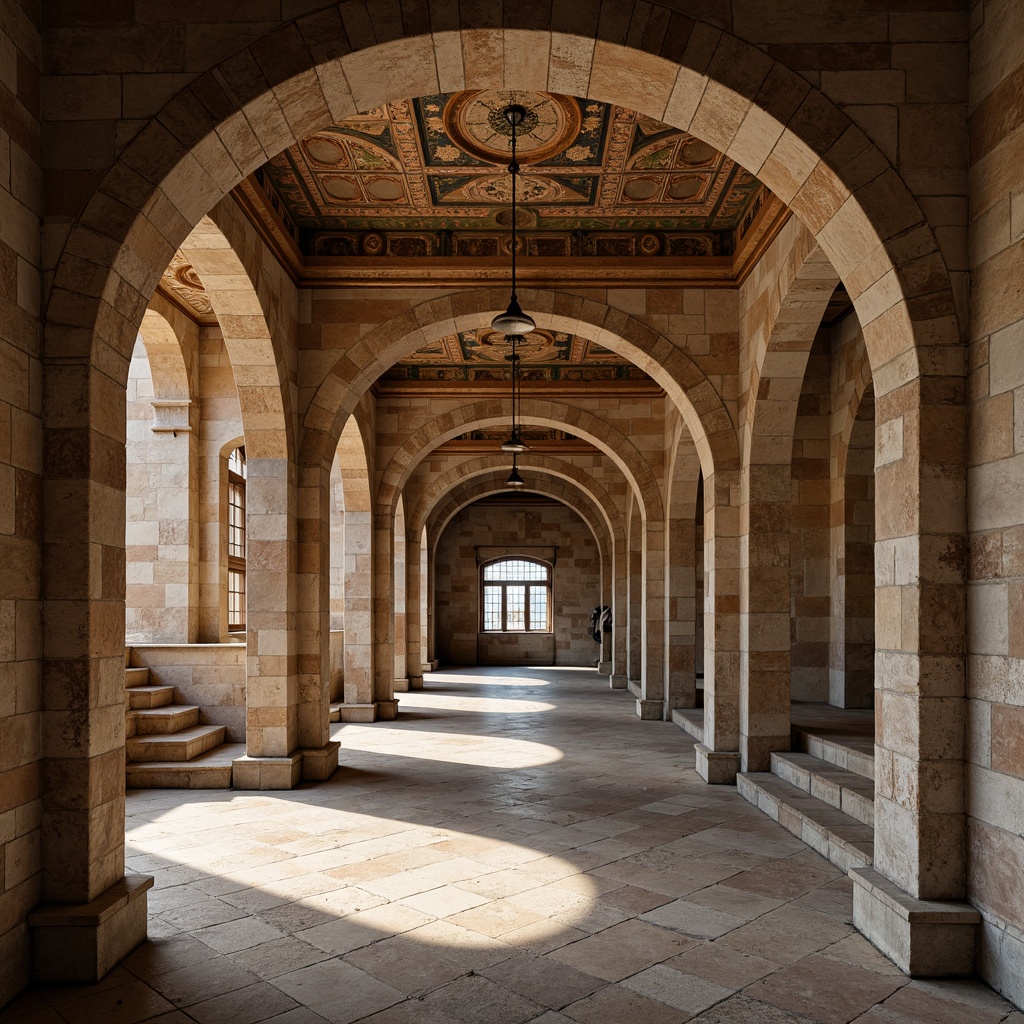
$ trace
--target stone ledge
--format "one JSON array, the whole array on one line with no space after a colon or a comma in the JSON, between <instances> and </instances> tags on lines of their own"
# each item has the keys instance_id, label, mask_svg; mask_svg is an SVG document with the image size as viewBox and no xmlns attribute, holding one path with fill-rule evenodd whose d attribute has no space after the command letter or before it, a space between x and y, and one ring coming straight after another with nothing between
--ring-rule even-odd
<instances>
[{"instance_id":1,"label":"stone ledge","mask_svg":"<svg viewBox=\"0 0 1024 1024\"><path fill-rule=\"evenodd\" d=\"M396 698L389 700L383 700L375 702L377 719L384 721L392 721L397 718L399 702Z\"/></svg>"},{"instance_id":2,"label":"stone ledge","mask_svg":"<svg viewBox=\"0 0 1024 1024\"><path fill-rule=\"evenodd\" d=\"M284 757L251 757L247 755L235 759L232 764L232 781L234 789L253 790L286 790L294 788L301 779L303 754L299 750Z\"/></svg>"},{"instance_id":3,"label":"stone ledge","mask_svg":"<svg viewBox=\"0 0 1024 1024\"><path fill-rule=\"evenodd\" d=\"M83 984L96 983L146 938L147 906L146 892L154 885L153 876L128 875L87 904L47 904L35 909L27 919L32 938L33 974L36 981Z\"/></svg>"},{"instance_id":4,"label":"stone ledge","mask_svg":"<svg viewBox=\"0 0 1024 1024\"><path fill-rule=\"evenodd\" d=\"M330 741L320 748L305 748L300 751L302 756L301 767L301 776L303 781L327 781L338 768L340 741Z\"/></svg>"},{"instance_id":5,"label":"stone ledge","mask_svg":"<svg viewBox=\"0 0 1024 1024\"><path fill-rule=\"evenodd\" d=\"M377 703L342 703L339 709L340 721L344 723L371 723L377 719Z\"/></svg>"},{"instance_id":6,"label":"stone ledge","mask_svg":"<svg viewBox=\"0 0 1024 1024\"><path fill-rule=\"evenodd\" d=\"M854 924L872 943L902 970L913 977L963 976L974 974L977 937L981 914L966 902L922 900L909 895L874 868L851 868L849 875L854 883Z\"/></svg>"},{"instance_id":7,"label":"stone ledge","mask_svg":"<svg viewBox=\"0 0 1024 1024\"><path fill-rule=\"evenodd\" d=\"M393 692L409 692L410 688L410 681L409 677L396 677L393 682Z\"/></svg>"},{"instance_id":8,"label":"stone ledge","mask_svg":"<svg viewBox=\"0 0 1024 1024\"><path fill-rule=\"evenodd\" d=\"M661 720L663 716L664 701L660 700L636 699L636 713L638 718L646 721Z\"/></svg>"},{"instance_id":9,"label":"stone ledge","mask_svg":"<svg viewBox=\"0 0 1024 1024\"><path fill-rule=\"evenodd\" d=\"M638 699L642 698L642 687L640 681L627 679L626 686L632 695Z\"/></svg>"},{"instance_id":10,"label":"stone ledge","mask_svg":"<svg viewBox=\"0 0 1024 1024\"><path fill-rule=\"evenodd\" d=\"M741 759L739 751L712 751L702 743L694 744L696 759L695 769L700 777L708 784L717 785L735 785L740 768Z\"/></svg>"},{"instance_id":11,"label":"stone ledge","mask_svg":"<svg viewBox=\"0 0 1024 1024\"><path fill-rule=\"evenodd\" d=\"M621 674L612 674L609 678L609 684L611 689L625 689L627 686L627 679L625 675Z\"/></svg>"},{"instance_id":12,"label":"stone ledge","mask_svg":"<svg viewBox=\"0 0 1024 1024\"><path fill-rule=\"evenodd\" d=\"M612 676L613 667L611 661L600 661L597 666L598 674L606 676Z\"/></svg>"}]
</instances>

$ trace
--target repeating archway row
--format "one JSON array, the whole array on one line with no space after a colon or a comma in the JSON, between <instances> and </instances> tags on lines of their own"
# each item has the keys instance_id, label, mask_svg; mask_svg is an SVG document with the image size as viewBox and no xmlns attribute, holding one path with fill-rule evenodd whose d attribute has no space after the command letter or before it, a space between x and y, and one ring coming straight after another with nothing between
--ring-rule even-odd
<instances>
[{"instance_id":1,"label":"repeating archway row","mask_svg":"<svg viewBox=\"0 0 1024 1024\"><path fill-rule=\"evenodd\" d=\"M329 474L344 422L385 367L437 335L503 308L505 296L446 296L339 349L328 376L307 388L295 349L282 347L296 312L251 263L239 307L233 304L234 280L256 246L224 224L231 212L212 213L230 189L267 159L332 121L383 102L456 89L513 86L614 102L698 135L760 177L802 220L845 284L856 306L874 379L878 426L879 548L899 569L885 585L887 604L904 609L902 624L878 655L881 692L919 726L912 740L886 752L894 769L878 793L877 867L914 897L951 898L964 892L964 858L938 849L963 850L964 805L929 802L927 779L957 768L961 744L949 735L950 705L963 705L963 651L934 622L933 609L963 605L963 583L944 570L945 551L958 539L954 515L946 535L921 540L921 510L934 504L963 506L964 447L947 423L962 420L964 360L945 266L927 220L901 178L863 133L806 79L729 33L702 22L707 46L678 49L665 26L627 47L606 18L587 29L562 30L553 4L530 31L498 28L510 18L502 4L483 2L442 28L405 9L409 28L380 39L351 39L338 7L295 19L196 78L127 145L92 196L67 239L48 300L45 351L48 446L66 453L49 478L43 577L52 581L44 594L46 631L44 692L59 696L68 673L83 681L75 702L47 705L80 739L68 749L50 739L43 757L65 782L47 791L43 834L80 834L84 854L69 864L53 842L43 853L46 898L86 904L123 877L123 840L117 824L123 789L97 795L92 783L120 760L118 737L104 740L111 686L123 657L118 630L124 520L109 511L123 494L124 389L132 347L160 272L197 226L189 256L219 294L251 443L255 553L249 651L251 766L260 785L293 783L302 765L295 751L326 750L322 636L329 621ZM526 300L549 325L575 330L633 359L665 387L689 427L703 469L710 619L703 771L739 756L741 735L758 735L744 709L742 625L743 570L750 567L741 495L745 486L740 439L718 394L680 349L634 317L587 299L538 293ZM664 622L664 495L640 485L639 507L663 509L644 523L644 629ZM391 490L374 512L374 664L388 663L386 583L393 566L390 513L399 495ZM664 679L657 642L643 641L651 677ZM399 457L387 486L395 489L411 466L412 448ZM203 245L207 214L222 231ZM57 515L68 496L74 513ZM394 682L374 675L385 693Z\"/></svg>"}]
</instances>

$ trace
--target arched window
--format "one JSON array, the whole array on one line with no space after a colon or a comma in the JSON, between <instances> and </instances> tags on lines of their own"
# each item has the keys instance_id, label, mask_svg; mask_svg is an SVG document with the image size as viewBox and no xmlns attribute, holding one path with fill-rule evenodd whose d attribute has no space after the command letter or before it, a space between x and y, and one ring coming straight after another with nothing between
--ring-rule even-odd
<instances>
[{"instance_id":1,"label":"arched window","mask_svg":"<svg viewBox=\"0 0 1024 1024\"><path fill-rule=\"evenodd\" d=\"M549 632L551 628L551 568L543 562L522 558L507 558L484 564L481 575L482 597L482 632Z\"/></svg>"},{"instance_id":2,"label":"arched window","mask_svg":"<svg viewBox=\"0 0 1024 1024\"><path fill-rule=\"evenodd\" d=\"M236 632L245 630L246 594L246 467L244 446L232 450L228 458L228 630Z\"/></svg>"}]
</instances>

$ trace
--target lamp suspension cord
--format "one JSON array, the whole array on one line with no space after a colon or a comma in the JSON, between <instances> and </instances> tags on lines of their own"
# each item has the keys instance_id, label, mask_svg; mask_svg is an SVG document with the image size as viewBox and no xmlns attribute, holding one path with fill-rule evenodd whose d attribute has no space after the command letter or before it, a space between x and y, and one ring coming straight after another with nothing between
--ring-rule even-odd
<instances>
[{"instance_id":1,"label":"lamp suspension cord","mask_svg":"<svg viewBox=\"0 0 1024 1024\"><path fill-rule=\"evenodd\" d=\"M511 161L509 167L511 175L511 230L512 234L511 253L511 270L512 298L516 300L516 234L517 230L516 207L516 176L519 169L516 157L516 126L521 116L519 111L510 107L509 112L509 119L511 126Z\"/></svg>"}]
</instances>

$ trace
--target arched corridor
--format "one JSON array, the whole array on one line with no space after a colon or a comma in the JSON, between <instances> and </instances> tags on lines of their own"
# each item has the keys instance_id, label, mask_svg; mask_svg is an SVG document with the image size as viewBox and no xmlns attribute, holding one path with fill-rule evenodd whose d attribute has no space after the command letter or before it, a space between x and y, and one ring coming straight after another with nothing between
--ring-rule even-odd
<instances>
[{"instance_id":1,"label":"arched corridor","mask_svg":"<svg viewBox=\"0 0 1024 1024\"><path fill-rule=\"evenodd\" d=\"M197 1021L242 1021L304 1019L367 1024L617 1022L728 1024L855 1020L918 1024L923 1019L998 1024L1013 1010L979 982L912 982L856 933L851 924L852 884L839 871L726 787L707 788L693 772L694 754L684 735L667 723L640 722L623 693L594 686L595 669L466 669L427 675L424 690L402 697L407 709L397 722L334 726L345 751L343 768L326 784L271 794L132 792L127 801L128 870L152 872L150 940L96 989L36 989L11 1005L3 1020L48 1012L66 1020L157 1017L175 1011Z\"/></svg>"}]
</instances>

